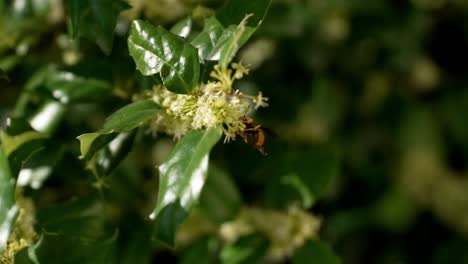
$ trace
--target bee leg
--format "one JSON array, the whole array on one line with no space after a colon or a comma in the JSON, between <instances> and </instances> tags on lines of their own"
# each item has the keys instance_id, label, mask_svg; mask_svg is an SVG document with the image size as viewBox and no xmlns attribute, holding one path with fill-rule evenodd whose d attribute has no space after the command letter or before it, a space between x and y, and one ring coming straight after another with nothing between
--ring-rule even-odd
<instances>
[{"instance_id":1,"label":"bee leg","mask_svg":"<svg viewBox=\"0 0 468 264\"><path fill-rule=\"evenodd\" d=\"M267 154L264 149L265 140L265 136L262 130L258 130L258 132L254 137L255 146L260 153L264 156L267 156Z\"/></svg>"}]
</instances>

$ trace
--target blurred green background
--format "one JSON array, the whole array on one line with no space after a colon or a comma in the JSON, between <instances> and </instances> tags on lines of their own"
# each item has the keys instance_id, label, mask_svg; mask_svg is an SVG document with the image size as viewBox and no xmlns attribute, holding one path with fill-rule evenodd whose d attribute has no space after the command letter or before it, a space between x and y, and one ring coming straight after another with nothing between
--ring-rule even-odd
<instances>
[{"instance_id":1,"label":"blurred green background","mask_svg":"<svg viewBox=\"0 0 468 264\"><path fill-rule=\"evenodd\" d=\"M266 159L239 140L229 145L218 144L212 156L216 163L231 174L247 204L259 204L274 208L283 208L281 178L282 164L299 160L312 179L330 171L336 176L311 211L322 218L321 239L329 244L345 263L468 263L468 0L274 0L266 19L254 38L240 52L239 59L252 67L251 74L238 85L240 89L261 89L269 99L270 107L257 112L256 120L277 132L278 138L267 138L266 149L269 155ZM71 106L65 119L59 126L55 135L59 143L72 142L77 135L98 129L103 119L145 82L132 82L134 65L128 56L125 39L129 20L141 15L155 24L170 26L190 14L201 17L223 1L183 0L129 0L132 9L123 12L118 21L112 52L106 57L93 42L83 38L78 45L68 40L63 4L61 0L15 1L0 0L0 9L3 15L0 25L0 68L6 71L10 81L0 79L0 117L2 121L11 114L23 91L38 69L53 64L81 74L111 81L114 86L114 97L97 104L84 103ZM164 137L153 143L137 147L119 173L148 175L158 159L172 143ZM73 193L87 193L72 171L69 175L52 177L50 185L39 194L39 205L63 199ZM130 208L148 197L125 190L111 194L109 199ZM129 183L142 187L149 181L146 176L129 176ZM33 97L28 107L30 112L35 112L43 100ZM113 182L114 190L129 188L128 182ZM66 166L73 166L74 155L70 154L64 158ZM150 158L143 155L154 150L156 145L158 150Z\"/></svg>"}]
</instances>

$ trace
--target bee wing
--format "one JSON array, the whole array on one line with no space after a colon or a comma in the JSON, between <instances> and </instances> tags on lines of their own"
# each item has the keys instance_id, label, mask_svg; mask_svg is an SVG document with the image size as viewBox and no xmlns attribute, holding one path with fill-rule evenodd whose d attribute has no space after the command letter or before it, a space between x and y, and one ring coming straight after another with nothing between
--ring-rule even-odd
<instances>
[{"instance_id":1,"label":"bee wing","mask_svg":"<svg viewBox=\"0 0 468 264\"><path fill-rule=\"evenodd\" d=\"M261 126L263 127L262 128L270 137L275 138L277 137L277 132L276 134L273 130L266 127Z\"/></svg>"}]
</instances>

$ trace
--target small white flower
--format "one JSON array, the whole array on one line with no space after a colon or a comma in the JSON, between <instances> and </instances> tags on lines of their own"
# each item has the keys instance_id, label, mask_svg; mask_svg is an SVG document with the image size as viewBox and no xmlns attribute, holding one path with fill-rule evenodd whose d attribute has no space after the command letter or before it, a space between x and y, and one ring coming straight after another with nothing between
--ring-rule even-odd
<instances>
[{"instance_id":1,"label":"small white flower","mask_svg":"<svg viewBox=\"0 0 468 264\"><path fill-rule=\"evenodd\" d=\"M225 135L225 142L235 139L237 134L241 132L245 129L245 125L241 120L249 111L249 100L253 100L257 108L261 106L267 106L267 98L263 97L261 93L256 97L244 95L237 90L233 89L232 85L235 79L239 79L248 73L248 69L240 64L234 63L232 66L235 71L228 69L223 69L218 65L215 66L213 72L209 75L215 79L215 80L199 86L197 92L193 94L175 94L163 87L156 87L153 91L152 99L166 110L165 112L157 116L150 126L154 132L163 132L172 135L176 138L179 138L189 131L195 129L212 128L216 127L222 129Z\"/></svg>"},{"instance_id":2,"label":"small white flower","mask_svg":"<svg viewBox=\"0 0 468 264\"><path fill-rule=\"evenodd\" d=\"M257 109L261 107L267 107L268 105L267 100L268 102L268 98L263 96L262 92L258 92L260 93L253 99L253 101L255 105L255 109Z\"/></svg>"}]
</instances>

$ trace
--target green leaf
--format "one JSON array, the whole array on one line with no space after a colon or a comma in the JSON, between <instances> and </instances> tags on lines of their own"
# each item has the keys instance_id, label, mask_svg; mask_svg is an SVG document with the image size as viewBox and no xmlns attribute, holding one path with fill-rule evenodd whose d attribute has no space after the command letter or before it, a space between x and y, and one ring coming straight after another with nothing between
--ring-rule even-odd
<instances>
[{"instance_id":1,"label":"green leaf","mask_svg":"<svg viewBox=\"0 0 468 264\"><path fill-rule=\"evenodd\" d=\"M28 186L34 189L38 189L42 187L44 181L51 175L54 170L54 168L62 156L63 154L63 150L62 146L49 144L43 149L36 151L27 159L19 173L17 181L17 185L20 187Z\"/></svg>"},{"instance_id":2,"label":"green leaf","mask_svg":"<svg viewBox=\"0 0 468 264\"><path fill-rule=\"evenodd\" d=\"M311 263L330 264L340 264L341 262L340 258L335 255L329 246L321 242L312 240L306 243L307 244L297 251L293 258L292 263L295 264L307 264Z\"/></svg>"},{"instance_id":3,"label":"green leaf","mask_svg":"<svg viewBox=\"0 0 468 264\"><path fill-rule=\"evenodd\" d=\"M14 54L16 55L3 56L0 59L0 68L1 68L7 72L9 72L15 68L22 60L22 57L18 55Z\"/></svg>"},{"instance_id":4,"label":"green leaf","mask_svg":"<svg viewBox=\"0 0 468 264\"><path fill-rule=\"evenodd\" d=\"M0 138L3 145L3 149L5 153L5 155L10 156L13 152L17 150L22 146L27 143L36 140L41 140L47 138L47 136L38 132L35 131L31 131L25 132L21 134L13 136L9 136L8 134L2 131L0 131Z\"/></svg>"},{"instance_id":5,"label":"green leaf","mask_svg":"<svg viewBox=\"0 0 468 264\"><path fill-rule=\"evenodd\" d=\"M192 45L198 48L199 57L205 60L215 60L212 53L225 29L221 23L213 16L206 19L203 30L198 36L193 39Z\"/></svg>"},{"instance_id":6,"label":"green leaf","mask_svg":"<svg viewBox=\"0 0 468 264\"><path fill-rule=\"evenodd\" d=\"M50 101L46 101L30 119L29 121L31 126L36 130L40 132L50 134L54 132L58 127L60 123L65 115L66 109L65 105L55 101L51 100Z\"/></svg>"},{"instance_id":7,"label":"green leaf","mask_svg":"<svg viewBox=\"0 0 468 264\"><path fill-rule=\"evenodd\" d=\"M66 4L70 19L70 27L71 35L75 38L78 36L84 36L93 40L94 40L104 53L108 55L110 54L113 46L114 30L116 25L117 18L120 12L129 7L129 5L122 1L118 0L67 0Z\"/></svg>"},{"instance_id":8,"label":"green leaf","mask_svg":"<svg viewBox=\"0 0 468 264\"><path fill-rule=\"evenodd\" d=\"M142 101L138 101L125 106L117 111L107 118L100 133L115 132L127 132L132 130L140 126L144 123L148 121L153 118L160 109L158 105L151 100L146 100Z\"/></svg>"},{"instance_id":9,"label":"green leaf","mask_svg":"<svg viewBox=\"0 0 468 264\"><path fill-rule=\"evenodd\" d=\"M108 132L106 133L95 132L93 133L82 134L76 138L80 141L81 156L78 158L88 160L95 155L97 151L101 149L117 136L117 133Z\"/></svg>"},{"instance_id":10,"label":"green leaf","mask_svg":"<svg viewBox=\"0 0 468 264\"><path fill-rule=\"evenodd\" d=\"M77 38L80 31L80 28L82 17L84 14L87 7L87 1L79 0L66 0L66 4L67 8L70 26L70 33L73 38Z\"/></svg>"},{"instance_id":11,"label":"green leaf","mask_svg":"<svg viewBox=\"0 0 468 264\"><path fill-rule=\"evenodd\" d=\"M252 35L255 32L256 28L247 27L245 24L248 20L250 16L246 16L244 20L236 27L232 26L228 27L223 33L217 45L212 52L215 54L220 54L219 63L222 68L226 68L233 59L237 53L239 49L243 46Z\"/></svg>"},{"instance_id":12,"label":"green leaf","mask_svg":"<svg viewBox=\"0 0 468 264\"><path fill-rule=\"evenodd\" d=\"M247 26L247 22L252 16L247 15L240 23L239 25L230 25L225 28L215 17L211 17L205 20L205 25L203 30L192 42L193 45L199 49L199 56L204 60L215 61L219 61L219 63L223 68L227 67L234 57L239 49L243 46L252 35L256 31L257 27L251 27Z\"/></svg>"},{"instance_id":13,"label":"green leaf","mask_svg":"<svg viewBox=\"0 0 468 264\"><path fill-rule=\"evenodd\" d=\"M56 71L54 66L47 65L42 67L35 71L25 84L24 86L24 90L17 101L13 114L14 117L21 117L25 116L28 104L33 96L33 92L37 89L42 86L47 77L50 73Z\"/></svg>"},{"instance_id":14,"label":"green leaf","mask_svg":"<svg viewBox=\"0 0 468 264\"><path fill-rule=\"evenodd\" d=\"M219 21L226 27L235 24L239 24L244 18L247 14L252 14L252 16L249 20L247 26L250 27L257 28L261 24L267 13L271 2L271 0L258 0L254 1L248 0L228 0L219 10L216 15Z\"/></svg>"},{"instance_id":15,"label":"green leaf","mask_svg":"<svg viewBox=\"0 0 468 264\"><path fill-rule=\"evenodd\" d=\"M28 121L25 119L21 117L8 117L6 120L6 128L5 130L7 134L11 136L15 136L21 134L25 132L31 131L33 130Z\"/></svg>"},{"instance_id":16,"label":"green leaf","mask_svg":"<svg viewBox=\"0 0 468 264\"><path fill-rule=\"evenodd\" d=\"M243 263L247 264L252 263L264 263L264 257L268 249L269 243L263 236L257 234L253 234L248 236L240 238L237 242L232 245L229 245L223 248L221 252L221 264L239 264Z\"/></svg>"},{"instance_id":17,"label":"green leaf","mask_svg":"<svg viewBox=\"0 0 468 264\"><path fill-rule=\"evenodd\" d=\"M218 223L222 223L233 219L238 213L242 204L242 200L239 191L230 177L225 172L214 166L210 166L208 173L208 177L201 193L199 206L201 210L209 219Z\"/></svg>"},{"instance_id":18,"label":"green leaf","mask_svg":"<svg viewBox=\"0 0 468 264\"><path fill-rule=\"evenodd\" d=\"M205 263L209 264L214 263L219 263L216 261L217 257L217 249L218 247L216 239L203 238L196 241L186 249L182 252L180 262L182 264L191 264L195 259L200 263Z\"/></svg>"},{"instance_id":19,"label":"green leaf","mask_svg":"<svg viewBox=\"0 0 468 264\"><path fill-rule=\"evenodd\" d=\"M153 118L161 108L151 100L145 100L132 103L118 110L106 119L103 129L97 132L84 134L79 136L81 154L79 158L87 160L87 167L91 169L97 176L103 176L107 175L124 159L131 149L136 132L131 131Z\"/></svg>"},{"instance_id":20,"label":"green leaf","mask_svg":"<svg viewBox=\"0 0 468 264\"><path fill-rule=\"evenodd\" d=\"M218 61L222 68L226 68L232 60L238 51L247 41L258 28L266 15L271 1L269 0L251 1L243 0L239 1L229 0L219 11L216 15L205 20L204 30L192 41L193 45L199 49L199 57L205 60Z\"/></svg>"},{"instance_id":21,"label":"green leaf","mask_svg":"<svg viewBox=\"0 0 468 264\"><path fill-rule=\"evenodd\" d=\"M95 30L96 34L96 42L106 54L110 54L112 49L113 39L114 32L118 16L120 12L130 7L127 3L119 0L90 0L89 4L91 11L91 13L95 19L95 23L93 26Z\"/></svg>"},{"instance_id":22,"label":"green leaf","mask_svg":"<svg viewBox=\"0 0 468 264\"><path fill-rule=\"evenodd\" d=\"M158 198L158 203L152 214L151 219L157 217L158 213L168 204L175 201L180 198L182 207L189 209L197 200L200 194L205 181L208 168L208 161L211 148L218 142L221 137L222 133L219 129L209 129L207 130L195 130L188 133L177 143L166 162L159 166L160 176L160 180Z\"/></svg>"},{"instance_id":23,"label":"green leaf","mask_svg":"<svg viewBox=\"0 0 468 264\"><path fill-rule=\"evenodd\" d=\"M10 169L7 156L4 151L2 147L0 147L0 213L0 253L5 249L10 232L15 221L18 210L15 204L15 180L12 175Z\"/></svg>"},{"instance_id":24,"label":"green leaf","mask_svg":"<svg viewBox=\"0 0 468 264\"><path fill-rule=\"evenodd\" d=\"M69 72L53 72L47 79L44 86L51 92L52 96L63 104L87 101L95 102L110 96L112 91L112 87L110 83L100 80L81 77Z\"/></svg>"},{"instance_id":25,"label":"green leaf","mask_svg":"<svg viewBox=\"0 0 468 264\"><path fill-rule=\"evenodd\" d=\"M113 233L112 227L109 224L106 219L106 214L104 214L105 204L92 197L90 198L86 198L74 199L66 202L59 205L40 209L37 213L37 225L46 232L60 233L72 237L83 237L87 239L100 239L108 236Z\"/></svg>"},{"instance_id":26,"label":"green leaf","mask_svg":"<svg viewBox=\"0 0 468 264\"><path fill-rule=\"evenodd\" d=\"M176 24L170 29L170 32L181 37L186 38L188 37L191 31L192 27L192 21L191 17L189 17L180 21Z\"/></svg>"},{"instance_id":27,"label":"green leaf","mask_svg":"<svg viewBox=\"0 0 468 264\"><path fill-rule=\"evenodd\" d=\"M153 243L151 243L151 226L146 222L138 216L133 217L127 217L125 222L119 228L119 237L123 238L118 243L122 245L119 248L119 264L151 263L153 255Z\"/></svg>"},{"instance_id":28,"label":"green leaf","mask_svg":"<svg viewBox=\"0 0 468 264\"><path fill-rule=\"evenodd\" d=\"M0 138L2 142L2 146L4 153L8 158L10 166L11 174L15 177L17 176L20 170L23 165L28 159L33 154L44 147L44 143L48 136L34 131L30 131L22 133L17 135L11 136L5 132L0 130Z\"/></svg>"},{"instance_id":29,"label":"green leaf","mask_svg":"<svg viewBox=\"0 0 468 264\"><path fill-rule=\"evenodd\" d=\"M189 214L188 210L181 206L179 198L176 201L168 203L160 212L154 226L154 233L156 236L156 238L172 247L175 242L175 236L177 229L182 222L186 219Z\"/></svg>"},{"instance_id":30,"label":"green leaf","mask_svg":"<svg viewBox=\"0 0 468 264\"><path fill-rule=\"evenodd\" d=\"M93 171L96 176L103 177L109 175L116 166L127 156L131 149L136 135L136 129L129 132L116 133L112 132L106 133L100 133L100 132L84 134L77 138L80 140L81 156L78 158L86 160L86 167Z\"/></svg>"},{"instance_id":31,"label":"green leaf","mask_svg":"<svg viewBox=\"0 0 468 264\"><path fill-rule=\"evenodd\" d=\"M209 154L212 148L219 140L222 134L221 130L217 129L209 129L207 130L195 130L188 133L177 143L166 162L159 167L160 175L158 198L157 204L154 210L150 216L151 219L156 219L161 212L168 208L170 221L164 221L171 224L175 223L178 225L198 200L206 179L208 167ZM171 228L169 234L165 237L173 238L175 229ZM163 216L166 217L166 212Z\"/></svg>"},{"instance_id":32,"label":"green leaf","mask_svg":"<svg viewBox=\"0 0 468 264\"><path fill-rule=\"evenodd\" d=\"M109 175L116 166L127 156L131 149L135 138L136 132L134 129L133 131L129 132L120 133L111 141L103 148L98 151L91 162L91 167L96 175L103 177Z\"/></svg>"},{"instance_id":33,"label":"green leaf","mask_svg":"<svg viewBox=\"0 0 468 264\"><path fill-rule=\"evenodd\" d=\"M197 49L179 37L159 26L155 27L148 23L136 19L132 24L132 32L128 39L128 45L130 53L134 60L139 71L145 76L153 75L159 73L165 86L170 90L176 93L186 94L191 92L198 84L200 68Z\"/></svg>"}]
</instances>

